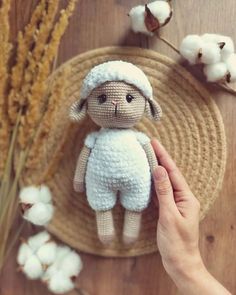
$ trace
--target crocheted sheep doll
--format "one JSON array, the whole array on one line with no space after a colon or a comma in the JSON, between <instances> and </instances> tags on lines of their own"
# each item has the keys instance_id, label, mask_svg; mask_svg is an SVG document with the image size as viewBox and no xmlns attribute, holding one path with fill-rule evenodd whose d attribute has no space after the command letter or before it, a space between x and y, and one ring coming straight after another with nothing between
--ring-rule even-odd
<instances>
[{"instance_id":1,"label":"crocheted sheep doll","mask_svg":"<svg viewBox=\"0 0 236 295\"><path fill-rule=\"evenodd\" d=\"M115 235L112 212L118 197L125 210L123 233L123 240L125 244L131 244L137 240L140 228L142 211L148 206L150 200L151 184L151 172L157 166L157 161L149 139L144 133L131 129L135 124L139 122L144 114L155 120L159 120L161 116L161 109L152 96L152 88L149 81L143 71L131 63L120 61L110 61L96 66L88 73L83 82L80 100L71 105L70 118L74 121L79 121L85 117L87 113L96 124L102 127L99 131L88 134L85 140L84 146L78 158L74 179L74 188L76 192L83 192L85 188L89 205L95 210L96 214L98 236L103 245L111 242Z\"/></svg>"}]
</instances>

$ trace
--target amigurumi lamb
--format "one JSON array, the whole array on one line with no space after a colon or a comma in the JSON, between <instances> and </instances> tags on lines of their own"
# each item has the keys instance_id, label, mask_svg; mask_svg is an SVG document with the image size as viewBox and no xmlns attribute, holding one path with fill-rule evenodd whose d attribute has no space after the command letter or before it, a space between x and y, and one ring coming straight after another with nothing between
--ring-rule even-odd
<instances>
[{"instance_id":1,"label":"amigurumi lamb","mask_svg":"<svg viewBox=\"0 0 236 295\"><path fill-rule=\"evenodd\" d=\"M87 113L96 124L102 127L99 131L90 133L85 140L84 146L79 156L74 179L74 189L78 192L83 192L86 184L86 191L89 205L96 211L96 216L98 235L101 242L107 244L111 242L115 235L112 212L118 196L122 205L126 210L124 220L123 237L124 243L130 244L136 241L138 237L141 223L141 212L149 205L151 188L151 173L157 165L157 161L149 139L146 135L131 128L140 121L144 113L149 117L155 120L159 120L161 116L161 108L153 98L151 85L143 71L131 63L120 61L110 61L96 66L88 73L83 82L80 100L71 105L70 118L74 121L79 121L85 117Z\"/></svg>"}]
</instances>

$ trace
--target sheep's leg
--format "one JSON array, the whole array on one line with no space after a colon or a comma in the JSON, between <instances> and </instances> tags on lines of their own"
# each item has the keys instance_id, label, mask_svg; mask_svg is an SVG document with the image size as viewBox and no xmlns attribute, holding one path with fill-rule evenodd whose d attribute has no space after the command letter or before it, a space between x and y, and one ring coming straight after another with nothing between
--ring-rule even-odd
<instances>
[{"instance_id":1,"label":"sheep's leg","mask_svg":"<svg viewBox=\"0 0 236 295\"><path fill-rule=\"evenodd\" d=\"M96 211L97 230L99 239L104 245L110 244L113 240L115 235L112 210L107 210L109 211Z\"/></svg>"},{"instance_id":2,"label":"sheep's leg","mask_svg":"<svg viewBox=\"0 0 236 295\"><path fill-rule=\"evenodd\" d=\"M135 242L138 238L140 230L141 225L141 221L142 213L128 210L126 210L125 213L124 221L123 236L123 242L127 245L129 245Z\"/></svg>"}]
</instances>

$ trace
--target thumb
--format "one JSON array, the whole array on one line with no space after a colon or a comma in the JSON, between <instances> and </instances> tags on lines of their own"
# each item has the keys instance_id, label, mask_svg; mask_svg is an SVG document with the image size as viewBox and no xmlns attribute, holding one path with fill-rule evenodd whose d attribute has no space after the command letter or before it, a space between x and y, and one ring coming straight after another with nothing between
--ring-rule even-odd
<instances>
[{"instance_id":1,"label":"thumb","mask_svg":"<svg viewBox=\"0 0 236 295\"><path fill-rule=\"evenodd\" d=\"M158 197L160 214L162 213L160 212L166 212L166 210L170 210L177 209L174 198L173 189L167 172L165 168L161 166L157 166L154 170L153 173L154 183L157 196Z\"/></svg>"}]
</instances>

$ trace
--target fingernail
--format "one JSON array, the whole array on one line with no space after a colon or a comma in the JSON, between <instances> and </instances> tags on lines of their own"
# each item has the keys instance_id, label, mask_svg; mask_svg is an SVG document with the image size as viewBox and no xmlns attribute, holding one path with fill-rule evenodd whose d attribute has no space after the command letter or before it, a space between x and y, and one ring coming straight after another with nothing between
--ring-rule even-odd
<instances>
[{"instance_id":1,"label":"fingernail","mask_svg":"<svg viewBox=\"0 0 236 295\"><path fill-rule=\"evenodd\" d=\"M162 180L166 178L167 174L166 170L161 166L159 166L156 168L155 169L153 173L154 179L158 181Z\"/></svg>"}]
</instances>

